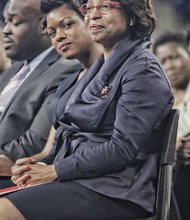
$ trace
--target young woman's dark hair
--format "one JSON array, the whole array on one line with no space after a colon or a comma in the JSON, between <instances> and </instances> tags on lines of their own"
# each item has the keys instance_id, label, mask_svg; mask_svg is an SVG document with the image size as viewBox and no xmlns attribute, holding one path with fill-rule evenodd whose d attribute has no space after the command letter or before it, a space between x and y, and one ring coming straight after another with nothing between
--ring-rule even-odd
<instances>
[{"instance_id":1,"label":"young woman's dark hair","mask_svg":"<svg viewBox=\"0 0 190 220\"><path fill-rule=\"evenodd\" d=\"M153 7L151 3L151 0L118 0L125 8L126 13L129 18L130 24L130 33L131 37L135 38L139 38L150 37L155 28L156 25L155 20L155 16Z\"/></svg>"},{"instance_id":2,"label":"young woman's dark hair","mask_svg":"<svg viewBox=\"0 0 190 220\"><path fill-rule=\"evenodd\" d=\"M41 0L40 10L44 13L46 14L53 10L54 9L55 9L61 6L65 5L69 8L73 10L81 17L83 17L79 11L78 9L81 5L86 3L88 1L86 0Z\"/></svg>"}]
</instances>

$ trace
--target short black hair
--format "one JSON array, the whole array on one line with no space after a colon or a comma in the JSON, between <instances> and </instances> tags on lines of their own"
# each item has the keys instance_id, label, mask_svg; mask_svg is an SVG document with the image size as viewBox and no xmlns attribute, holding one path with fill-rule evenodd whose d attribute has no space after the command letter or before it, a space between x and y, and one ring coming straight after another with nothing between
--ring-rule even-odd
<instances>
[{"instance_id":1,"label":"short black hair","mask_svg":"<svg viewBox=\"0 0 190 220\"><path fill-rule=\"evenodd\" d=\"M40 6L40 11L41 9L42 13L45 13L46 14L53 10L57 8L65 5L69 8L74 11L81 17L83 17L80 12L79 9L79 7L83 4L87 2L87 0L41 0Z\"/></svg>"},{"instance_id":2,"label":"short black hair","mask_svg":"<svg viewBox=\"0 0 190 220\"><path fill-rule=\"evenodd\" d=\"M187 51L188 51L187 48L187 42L185 34L181 32L175 32L167 31L169 32L165 32L158 37L157 37L153 43L152 48L154 54L158 53L157 52L157 48L162 45L167 43L174 42L178 44L182 47Z\"/></svg>"}]
</instances>

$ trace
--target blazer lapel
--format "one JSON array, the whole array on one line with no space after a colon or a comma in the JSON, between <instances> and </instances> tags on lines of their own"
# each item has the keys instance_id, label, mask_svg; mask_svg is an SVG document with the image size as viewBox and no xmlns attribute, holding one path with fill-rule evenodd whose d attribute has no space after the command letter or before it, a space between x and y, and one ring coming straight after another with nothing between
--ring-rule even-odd
<instances>
[{"instance_id":1,"label":"blazer lapel","mask_svg":"<svg viewBox=\"0 0 190 220\"><path fill-rule=\"evenodd\" d=\"M48 54L34 70L27 78L22 84L16 92L12 99L12 102L16 96L21 92L22 92L23 89L26 88L29 83L34 81L37 80L38 77L45 71L49 68L51 64L55 62L60 56L55 50L54 50L49 53L51 54Z\"/></svg>"},{"instance_id":2,"label":"blazer lapel","mask_svg":"<svg viewBox=\"0 0 190 220\"><path fill-rule=\"evenodd\" d=\"M88 84L94 77L100 69L101 67L104 62L104 60L103 56L100 56L95 62L87 71L77 84L77 85L70 98L67 104L66 109L67 110L74 101L75 103L75 101L82 92L86 87Z\"/></svg>"},{"instance_id":3,"label":"blazer lapel","mask_svg":"<svg viewBox=\"0 0 190 220\"><path fill-rule=\"evenodd\" d=\"M59 60L60 55L54 50L50 52L41 62L34 70L30 75L24 82L21 86L18 91L24 87L25 87L25 82L27 85L28 81L32 82L30 81L36 80L39 75L40 75L49 68L52 63L54 63L58 58Z\"/></svg>"},{"instance_id":4,"label":"blazer lapel","mask_svg":"<svg viewBox=\"0 0 190 220\"><path fill-rule=\"evenodd\" d=\"M11 104L18 95L20 93L24 90L23 89L27 88L28 83L29 84L38 78L42 73L48 69L50 65L56 61L60 56L55 50L54 50L50 52L41 62L27 78L18 89L15 93L6 107L3 114L1 118L3 118L3 116ZM23 61L20 65L20 68L23 64ZM14 70L14 74L13 75L18 71Z\"/></svg>"},{"instance_id":5,"label":"blazer lapel","mask_svg":"<svg viewBox=\"0 0 190 220\"><path fill-rule=\"evenodd\" d=\"M69 100L66 108L64 113L64 117L68 120L75 121L77 126L82 126L85 130L86 124L95 132L101 120L104 115L108 105L114 97L118 90L123 73L126 73L122 69L123 63L129 62L137 53L133 53L135 47L139 54L138 48L141 43L142 45L142 40L131 41L128 39L124 39L118 44L107 59L105 63L102 57L97 60L87 72L81 80L72 94ZM97 109L98 114L94 114L94 109ZM104 94L102 91L107 88L107 92ZM89 125L89 117L91 120Z\"/></svg>"},{"instance_id":6,"label":"blazer lapel","mask_svg":"<svg viewBox=\"0 0 190 220\"><path fill-rule=\"evenodd\" d=\"M57 115L57 110L58 106L57 104L64 93L69 89L76 83L77 83L77 79L79 75L80 71L77 71L76 73L66 77L59 85L59 86L56 93L54 97L51 101L51 107L52 111L55 110L55 113L54 111L52 115L51 113L52 121L55 122L58 116Z\"/></svg>"},{"instance_id":7,"label":"blazer lapel","mask_svg":"<svg viewBox=\"0 0 190 220\"><path fill-rule=\"evenodd\" d=\"M14 63L12 67L9 68L9 69L2 73L1 77L0 78L0 94L2 91L8 83L13 76L17 73L23 64L23 62L17 62L15 63Z\"/></svg>"},{"instance_id":8,"label":"blazer lapel","mask_svg":"<svg viewBox=\"0 0 190 220\"><path fill-rule=\"evenodd\" d=\"M100 56L93 65L89 68L87 72L82 79L81 79L68 102L66 109L69 108L70 104L76 101L76 98L78 98L82 92L83 92L87 85L89 85L93 78L96 78L96 82L97 90L104 83L108 83L109 79L113 73L114 72L116 72L116 69L121 66L124 61L129 57L135 45L137 45L142 41L138 40L137 40L133 42L129 41L127 37L127 40L125 39L120 42L112 52L104 64L104 60L103 55Z\"/></svg>"}]
</instances>

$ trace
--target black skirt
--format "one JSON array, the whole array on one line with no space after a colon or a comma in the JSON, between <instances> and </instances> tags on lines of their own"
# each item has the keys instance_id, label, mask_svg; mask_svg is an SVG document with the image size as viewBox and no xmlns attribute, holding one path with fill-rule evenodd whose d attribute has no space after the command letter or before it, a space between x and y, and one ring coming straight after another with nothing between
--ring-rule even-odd
<instances>
[{"instance_id":1,"label":"black skirt","mask_svg":"<svg viewBox=\"0 0 190 220\"><path fill-rule=\"evenodd\" d=\"M54 181L56 182L36 186L12 193L5 196L7 198L13 203L27 220L125 220L129 218L144 217L149 217L150 215L143 209L137 205L128 201L119 200L106 197L87 188L79 184L72 181L64 182Z\"/></svg>"}]
</instances>

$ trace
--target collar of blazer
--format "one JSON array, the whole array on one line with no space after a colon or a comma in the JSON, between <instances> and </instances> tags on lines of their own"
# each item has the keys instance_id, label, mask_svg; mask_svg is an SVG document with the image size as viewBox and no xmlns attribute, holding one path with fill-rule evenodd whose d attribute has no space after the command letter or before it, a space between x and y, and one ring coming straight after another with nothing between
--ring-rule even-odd
<instances>
[{"instance_id":1,"label":"collar of blazer","mask_svg":"<svg viewBox=\"0 0 190 220\"><path fill-rule=\"evenodd\" d=\"M130 62L143 51L146 50L149 45L149 41L140 39L134 40L130 40L129 38L125 38L119 42L116 48L112 52L105 62L103 56L100 56L94 64L90 68L80 81L71 96L67 104L64 114L63 121L66 119L66 121L71 119L75 121L77 126L82 124L84 131L88 125L93 131L96 131L102 119L109 104L114 97L118 90L120 85L122 76L126 72ZM94 108L99 113L94 115ZM102 86L102 93L98 91ZM91 120L89 125L89 117Z\"/></svg>"},{"instance_id":2,"label":"collar of blazer","mask_svg":"<svg viewBox=\"0 0 190 220\"><path fill-rule=\"evenodd\" d=\"M39 74L43 72L45 70L52 64L61 57L60 56L54 49L42 60L42 61L33 72L31 77L33 78L33 76L35 77ZM17 62L13 63L13 65L2 73L0 76L0 93L3 89L7 84L12 77L13 76L16 74L21 67L23 65L24 61L20 61L22 62Z\"/></svg>"},{"instance_id":3,"label":"collar of blazer","mask_svg":"<svg viewBox=\"0 0 190 220\"><path fill-rule=\"evenodd\" d=\"M54 124L57 120L57 114L56 109L53 108L57 107L56 108L58 107L57 103L58 104L61 98L67 90L69 90L72 86L76 84L77 80L81 70L77 70L74 74L71 74L68 76L60 83L55 95L51 102L51 111L54 113L50 115L52 121ZM53 112L54 111L56 112Z\"/></svg>"},{"instance_id":4,"label":"collar of blazer","mask_svg":"<svg viewBox=\"0 0 190 220\"><path fill-rule=\"evenodd\" d=\"M30 80L34 79L36 77L46 70L48 68L60 58L60 55L54 50L52 50L41 62L38 66L34 69L29 78L30 78Z\"/></svg>"},{"instance_id":5,"label":"collar of blazer","mask_svg":"<svg viewBox=\"0 0 190 220\"><path fill-rule=\"evenodd\" d=\"M7 84L11 78L16 74L14 73L17 73L19 69L20 69L24 62L15 62L12 66L3 72L0 76L0 94L1 92Z\"/></svg>"},{"instance_id":6,"label":"collar of blazer","mask_svg":"<svg viewBox=\"0 0 190 220\"><path fill-rule=\"evenodd\" d=\"M22 84L15 93L6 107L4 112L3 115L4 115L6 111L9 107L12 102L15 98L22 90L22 88L23 88L27 87L28 83L28 81L32 82L33 81L45 71L54 63L60 58L60 55L54 50L50 52L41 62L28 77ZM3 79L0 82L0 92L1 92L10 79L19 69L23 64L23 62L15 62L12 67L11 67L6 71L5 71ZM1 118L3 118L2 116Z\"/></svg>"}]
</instances>

